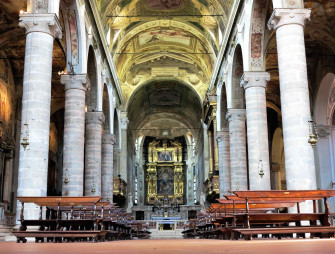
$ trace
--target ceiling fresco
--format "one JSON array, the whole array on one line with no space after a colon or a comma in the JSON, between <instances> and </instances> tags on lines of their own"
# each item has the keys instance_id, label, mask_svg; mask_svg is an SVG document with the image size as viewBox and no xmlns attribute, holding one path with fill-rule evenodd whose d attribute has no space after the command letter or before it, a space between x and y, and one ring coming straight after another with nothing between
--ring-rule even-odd
<instances>
[{"instance_id":1,"label":"ceiling fresco","mask_svg":"<svg viewBox=\"0 0 335 254\"><path fill-rule=\"evenodd\" d=\"M205 97L218 52L221 38L226 26L233 0L220 1L214 0L110 0L96 0L105 29L106 35L111 36L106 39L110 41L110 49L117 71L124 97L127 102L135 90L153 80L172 80L181 82L190 86L203 101Z\"/></svg>"}]
</instances>

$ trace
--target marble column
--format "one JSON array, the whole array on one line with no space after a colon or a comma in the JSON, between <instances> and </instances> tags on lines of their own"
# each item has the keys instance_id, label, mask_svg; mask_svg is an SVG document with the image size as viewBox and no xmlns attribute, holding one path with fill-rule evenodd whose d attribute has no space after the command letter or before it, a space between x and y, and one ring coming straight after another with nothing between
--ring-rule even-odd
<instances>
[{"instance_id":1,"label":"marble column","mask_svg":"<svg viewBox=\"0 0 335 254\"><path fill-rule=\"evenodd\" d=\"M130 156L128 153L128 133L127 129L128 127L129 121L126 115L126 112L122 112L121 115L121 139L120 158L120 174L122 179L126 181L129 183L127 183L127 187L130 188L131 183L128 182L128 166L128 156Z\"/></svg>"},{"instance_id":2,"label":"marble column","mask_svg":"<svg viewBox=\"0 0 335 254\"><path fill-rule=\"evenodd\" d=\"M241 84L245 88L246 108L247 134L248 146L249 185L251 190L271 190L269 156L268 135L267 120L266 97L266 93L265 89L267 83L270 79L270 74L266 72L245 72L241 80Z\"/></svg>"},{"instance_id":3,"label":"marble column","mask_svg":"<svg viewBox=\"0 0 335 254\"><path fill-rule=\"evenodd\" d=\"M113 151L113 147L115 143L114 136L113 134L106 133L102 135L102 161L101 170L102 180L101 178L102 186L102 192L103 200L113 202Z\"/></svg>"},{"instance_id":4,"label":"marble column","mask_svg":"<svg viewBox=\"0 0 335 254\"><path fill-rule=\"evenodd\" d=\"M120 173L120 156L121 152L118 146L116 148L114 145L113 154L113 174L114 178L117 178Z\"/></svg>"},{"instance_id":5,"label":"marble column","mask_svg":"<svg viewBox=\"0 0 335 254\"><path fill-rule=\"evenodd\" d=\"M214 116L213 123L213 134L214 152L213 158L214 158L213 168L214 172L219 171L219 159L218 144L216 139L217 135L217 120L216 116ZM215 111L216 113L216 109L215 107Z\"/></svg>"},{"instance_id":6,"label":"marble column","mask_svg":"<svg viewBox=\"0 0 335 254\"><path fill-rule=\"evenodd\" d=\"M316 181L314 155L311 145L308 143L309 133L310 105L308 85L306 56L304 38L304 28L305 22L310 16L310 10L306 9L275 9L269 21L268 26L276 30L278 60L280 84L281 102L283 132L285 159L286 177L287 189L316 189Z\"/></svg>"},{"instance_id":7,"label":"marble column","mask_svg":"<svg viewBox=\"0 0 335 254\"><path fill-rule=\"evenodd\" d=\"M230 150L229 133L228 128L225 128L220 131L217 132L218 151L219 153L219 173L220 193L220 197L223 198L223 195L228 194L228 191L232 190L231 189L231 182L230 161Z\"/></svg>"},{"instance_id":8,"label":"marble column","mask_svg":"<svg viewBox=\"0 0 335 254\"><path fill-rule=\"evenodd\" d=\"M49 143L50 113L52 67L53 46L54 38L61 38L61 28L56 14L22 14L20 18L19 26L26 28L26 42L24 68L23 86L22 105L20 147L18 175L18 187L17 196L47 196L47 190L48 165ZM35 205L27 204L25 207L25 212L26 218L33 219L37 219L39 213ZM20 215L21 204L18 202L17 211L17 215ZM22 146L23 142L27 146Z\"/></svg>"},{"instance_id":9,"label":"marble column","mask_svg":"<svg viewBox=\"0 0 335 254\"><path fill-rule=\"evenodd\" d=\"M85 131L85 99L86 91L89 87L89 80L86 74L79 74L77 75L62 75L60 80L62 84L65 84L65 103L64 126L64 135L63 158L63 177L62 196L83 196L84 180L84 145L85 137L84 139Z\"/></svg>"},{"instance_id":10,"label":"marble column","mask_svg":"<svg viewBox=\"0 0 335 254\"><path fill-rule=\"evenodd\" d=\"M211 131L207 131L208 139L208 143L209 159L209 177L213 175L214 169L213 152L213 142L212 133Z\"/></svg>"},{"instance_id":11,"label":"marble column","mask_svg":"<svg viewBox=\"0 0 335 254\"><path fill-rule=\"evenodd\" d=\"M105 121L104 112L86 112L86 124L85 147L85 196L101 196L101 154L102 132L102 125Z\"/></svg>"},{"instance_id":12,"label":"marble column","mask_svg":"<svg viewBox=\"0 0 335 254\"><path fill-rule=\"evenodd\" d=\"M248 190L248 179L246 157L246 129L245 122L246 114L245 109L233 109L229 108L226 115L228 121L229 127L230 153L231 182L231 190Z\"/></svg>"}]
</instances>

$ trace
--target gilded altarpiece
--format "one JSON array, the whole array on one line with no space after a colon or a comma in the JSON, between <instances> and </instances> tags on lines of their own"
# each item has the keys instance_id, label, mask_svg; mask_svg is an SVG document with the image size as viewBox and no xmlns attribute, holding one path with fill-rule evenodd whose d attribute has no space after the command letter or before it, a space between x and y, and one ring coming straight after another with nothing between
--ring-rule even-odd
<instances>
[{"instance_id":1,"label":"gilded altarpiece","mask_svg":"<svg viewBox=\"0 0 335 254\"><path fill-rule=\"evenodd\" d=\"M182 151L182 145L178 142L164 140L161 146L161 141L154 141L149 144L148 153L148 159L146 176L147 192L146 200L148 204L155 204L156 200L167 198L171 200L177 200L179 204L184 204L184 179Z\"/></svg>"}]
</instances>

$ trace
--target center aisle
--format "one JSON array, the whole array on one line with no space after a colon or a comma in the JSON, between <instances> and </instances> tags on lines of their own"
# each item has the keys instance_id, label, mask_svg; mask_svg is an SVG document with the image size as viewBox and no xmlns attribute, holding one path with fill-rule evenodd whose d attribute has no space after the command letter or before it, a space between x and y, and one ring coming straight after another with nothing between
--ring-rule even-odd
<instances>
[{"instance_id":1,"label":"center aisle","mask_svg":"<svg viewBox=\"0 0 335 254\"><path fill-rule=\"evenodd\" d=\"M84 242L72 243L32 243L18 244L14 242L4 242L0 243L0 253L31 253L38 254L47 253L49 254L60 253L64 254L69 253L79 253L83 254L100 253L135 254L172 254L176 253L185 254L229 253L250 253L265 254L272 253L277 254L316 253L320 254L327 253L334 253L335 245L335 239L291 240L261 240L247 241L243 240L233 241L207 240L195 239L170 239L166 240L142 240L122 241L95 243Z\"/></svg>"}]
</instances>

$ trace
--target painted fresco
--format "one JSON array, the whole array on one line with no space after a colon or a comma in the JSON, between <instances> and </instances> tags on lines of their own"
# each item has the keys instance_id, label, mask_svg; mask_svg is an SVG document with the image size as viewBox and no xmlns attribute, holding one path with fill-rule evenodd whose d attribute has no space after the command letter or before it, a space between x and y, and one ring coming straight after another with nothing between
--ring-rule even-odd
<instances>
[{"instance_id":1,"label":"painted fresco","mask_svg":"<svg viewBox=\"0 0 335 254\"><path fill-rule=\"evenodd\" d=\"M168 162L173 160L173 151L158 151L158 160L159 162L163 162L168 161Z\"/></svg>"},{"instance_id":2,"label":"painted fresco","mask_svg":"<svg viewBox=\"0 0 335 254\"><path fill-rule=\"evenodd\" d=\"M155 42L171 42L183 44L187 46L191 45L190 44L190 37L191 36L186 33L180 31L174 30L158 30L154 31L146 32L139 36L139 42L140 46Z\"/></svg>"},{"instance_id":3,"label":"painted fresco","mask_svg":"<svg viewBox=\"0 0 335 254\"><path fill-rule=\"evenodd\" d=\"M173 167L157 167L157 194L160 195L174 195L174 171Z\"/></svg>"},{"instance_id":4,"label":"painted fresco","mask_svg":"<svg viewBox=\"0 0 335 254\"><path fill-rule=\"evenodd\" d=\"M160 10L164 11L165 10L174 10L182 8L184 4L184 1L182 0L146 0L145 5L146 8L154 10Z\"/></svg>"}]
</instances>

